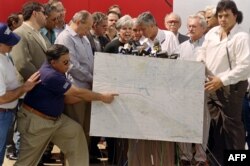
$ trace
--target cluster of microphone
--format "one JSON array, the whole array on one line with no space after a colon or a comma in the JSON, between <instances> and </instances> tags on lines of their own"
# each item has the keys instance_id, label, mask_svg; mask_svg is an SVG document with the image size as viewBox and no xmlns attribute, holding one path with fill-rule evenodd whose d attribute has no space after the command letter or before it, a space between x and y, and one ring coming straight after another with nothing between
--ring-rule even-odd
<instances>
[{"instance_id":1,"label":"cluster of microphone","mask_svg":"<svg viewBox=\"0 0 250 166\"><path fill-rule=\"evenodd\" d=\"M128 54L138 56L146 56L153 57L164 58L173 59L177 59L179 55L177 54L172 54L170 55L166 52L168 51L162 51L161 45L157 39L154 43L153 48L152 48L146 43L140 44L140 42L138 41L130 41L123 46L120 46L119 49L119 53L124 54Z\"/></svg>"},{"instance_id":2,"label":"cluster of microphone","mask_svg":"<svg viewBox=\"0 0 250 166\"><path fill-rule=\"evenodd\" d=\"M140 42L136 41L129 41L129 42L124 45L125 46L120 46L119 49L119 53L126 54L130 54L138 56L149 56L151 53L151 49L147 44L147 43L140 44Z\"/></svg>"}]
</instances>

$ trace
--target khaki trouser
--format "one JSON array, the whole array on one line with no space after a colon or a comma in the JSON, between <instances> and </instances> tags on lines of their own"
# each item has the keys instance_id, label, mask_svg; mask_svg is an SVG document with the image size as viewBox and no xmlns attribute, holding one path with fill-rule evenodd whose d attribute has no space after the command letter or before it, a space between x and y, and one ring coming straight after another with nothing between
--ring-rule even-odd
<instances>
[{"instance_id":1,"label":"khaki trouser","mask_svg":"<svg viewBox=\"0 0 250 166\"><path fill-rule=\"evenodd\" d=\"M64 114L66 115L78 123L79 123L83 130L85 134L88 145L90 141L89 130L90 132L90 122L91 108L91 104L90 102L82 101L80 102L75 104L67 105L67 104L65 105Z\"/></svg>"},{"instance_id":2,"label":"khaki trouser","mask_svg":"<svg viewBox=\"0 0 250 166\"><path fill-rule=\"evenodd\" d=\"M187 160L190 161L194 158L197 161L202 161L206 162L207 158L206 153L208 138L209 134L210 120L210 114L207 105L207 99L205 95L204 109L203 134L203 144L195 144L195 155L193 155L193 152L192 143L177 143L179 147L180 158L183 160Z\"/></svg>"},{"instance_id":3,"label":"khaki trouser","mask_svg":"<svg viewBox=\"0 0 250 166\"><path fill-rule=\"evenodd\" d=\"M207 158L206 157L206 147L202 147L202 144L195 144L195 154L193 154L193 152L192 143L178 143L180 150L180 156L181 160L193 161L192 160L194 157L195 161L199 161L206 162Z\"/></svg>"},{"instance_id":4,"label":"khaki trouser","mask_svg":"<svg viewBox=\"0 0 250 166\"><path fill-rule=\"evenodd\" d=\"M89 166L89 160L88 149L85 136L80 125L75 122L63 114L62 114L60 118L56 121L44 119L22 108L17 114L18 120L17 118L18 129L21 137L19 158L15 164L15 166L36 166L38 163L47 145L51 141L60 148L69 162L70 166Z\"/></svg>"}]
</instances>

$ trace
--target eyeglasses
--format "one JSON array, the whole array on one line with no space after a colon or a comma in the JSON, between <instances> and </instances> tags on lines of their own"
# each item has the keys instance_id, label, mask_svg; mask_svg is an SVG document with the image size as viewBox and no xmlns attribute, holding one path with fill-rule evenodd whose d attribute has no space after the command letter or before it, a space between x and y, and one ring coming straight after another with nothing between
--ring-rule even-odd
<instances>
[{"instance_id":1,"label":"eyeglasses","mask_svg":"<svg viewBox=\"0 0 250 166\"><path fill-rule=\"evenodd\" d=\"M170 20L166 22L169 24L178 24L180 22L176 20Z\"/></svg>"},{"instance_id":2,"label":"eyeglasses","mask_svg":"<svg viewBox=\"0 0 250 166\"><path fill-rule=\"evenodd\" d=\"M70 62L69 60L65 60L62 62L65 66L71 63Z\"/></svg>"}]
</instances>

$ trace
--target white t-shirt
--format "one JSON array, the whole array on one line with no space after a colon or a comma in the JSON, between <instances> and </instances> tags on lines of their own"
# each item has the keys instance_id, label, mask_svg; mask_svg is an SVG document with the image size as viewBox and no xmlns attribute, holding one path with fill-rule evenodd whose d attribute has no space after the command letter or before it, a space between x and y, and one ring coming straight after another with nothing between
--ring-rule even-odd
<instances>
[{"instance_id":1,"label":"white t-shirt","mask_svg":"<svg viewBox=\"0 0 250 166\"><path fill-rule=\"evenodd\" d=\"M15 68L12 63L10 59L7 56L0 53L0 96L3 96L6 92L7 91L15 89L19 87L20 85L18 81L16 76L16 72ZM14 100L14 101L8 103L2 104L0 104L0 108L4 108L11 109L15 108L17 106L18 100Z\"/></svg>"}]
</instances>

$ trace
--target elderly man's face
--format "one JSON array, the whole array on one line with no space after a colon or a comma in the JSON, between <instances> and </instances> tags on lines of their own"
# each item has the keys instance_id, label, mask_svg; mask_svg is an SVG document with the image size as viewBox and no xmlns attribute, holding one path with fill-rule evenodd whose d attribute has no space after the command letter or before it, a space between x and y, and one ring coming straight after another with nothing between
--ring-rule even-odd
<instances>
[{"instance_id":1,"label":"elderly man's face","mask_svg":"<svg viewBox=\"0 0 250 166\"><path fill-rule=\"evenodd\" d=\"M198 18L190 18L188 21L188 29L189 35L192 41L195 41L202 37L205 31L205 29L200 23L200 19Z\"/></svg>"},{"instance_id":2,"label":"elderly man's face","mask_svg":"<svg viewBox=\"0 0 250 166\"><path fill-rule=\"evenodd\" d=\"M165 21L165 25L166 29L174 33L175 34L179 33L178 32L179 27L180 29L181 24L179 19L177 19L179 18L173 15L171 15L167 17Z\"/></svg>"},{"instance_id":3,"label":"elderly man's face","mask_svg":"<svg viewBox=\"0 0 250 166\"><path fill-rule=\"evenodd\" d=\"M78 24L78 33L82 38L82 36L86 36L89 32L92 27L93 21L92 17L90 15L85 22L83 22L79 21Z\"/></svg>"},{"instance_id":4,"label":"elderly man's face","mask_svg":"<svg viewBox=\"0 0 250 166\"><path fill-rule=\"evenodd\" d=\"M210 10L206 11L205 16L205 17L207 24L207 28L209 29L213 28L213 27L218 25L218 21L216 17L212 12L213 11Z\"/></svg>"}]
</instances>

